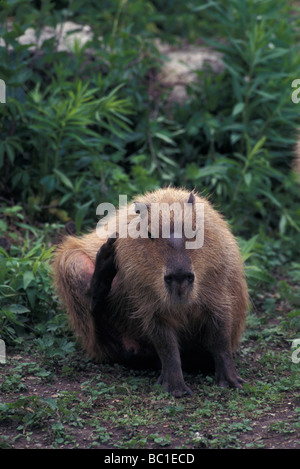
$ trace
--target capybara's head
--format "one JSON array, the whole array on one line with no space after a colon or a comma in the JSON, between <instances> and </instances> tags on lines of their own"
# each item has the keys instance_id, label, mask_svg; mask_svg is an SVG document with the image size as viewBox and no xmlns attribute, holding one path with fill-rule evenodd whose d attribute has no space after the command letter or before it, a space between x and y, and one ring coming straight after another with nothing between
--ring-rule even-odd
<instances>
[{"instance_id":1,"label":"capybara's head","mask_svg":"<svg viewBox=\"0 0 300 469\"><path fill-rule=\"evenodd\" d=\"M126 279L126 285L130 287L129 295L133 298L138 294L143 302L146 296L150 296L153 304L163 302L166 307L171 308L176 305L189 305L197 300L197 273L193 265L193 257L195 250L201 248L201 227L197 226L196 211L196 200L194 194L183 191L172 191L165 189L154 193L155 197L145 196L136 201L126 214L127 220L128 235L118 239L116 243L116 251L119 275Z\"/></svg>"}]
</instances>

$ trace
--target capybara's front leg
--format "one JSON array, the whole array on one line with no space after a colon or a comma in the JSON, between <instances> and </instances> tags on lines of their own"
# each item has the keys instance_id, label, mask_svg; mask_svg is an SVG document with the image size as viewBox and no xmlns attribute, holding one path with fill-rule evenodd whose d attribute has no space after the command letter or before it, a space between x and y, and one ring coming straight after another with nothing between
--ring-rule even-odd
<instances>
[{"instance_id":1,"label":"capybara's front leg","mask_svg":"<svg viewBox=\"0 0 300 469\"><path fill-rule=\"evenodd\" d=\"M222 350L216 349L213 354L214 359L215 363L215 372L217 384L222 387L228 387L242 389L242 384L244 381L238 374L236 370L234 362L230 350Z\"/></svg>"},{"instance_id":2,"label":"capybara's front leg","mask_svg":"<svg viewBox=\"0 0 300 469\"><path fill-rule=\"evenodd\" d=\"M162 324L157 324L151 338L157 353L160 359L162 368L158 383L162 385L165 389L167 391L176 397L180 397L185 394L191 395L192 393L191 389L185 384L182 371L179 347L176 335L173 330Z\"/></svg>"}]
</instances>

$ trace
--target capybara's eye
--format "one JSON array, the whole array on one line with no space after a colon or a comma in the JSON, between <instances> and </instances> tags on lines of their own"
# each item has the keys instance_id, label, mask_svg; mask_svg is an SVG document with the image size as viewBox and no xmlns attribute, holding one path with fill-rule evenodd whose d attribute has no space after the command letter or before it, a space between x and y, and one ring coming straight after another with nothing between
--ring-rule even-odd
<instances>
[{"instance_id":1,"label":"capybara's eye","mask_svg":"<svg viewBox=\"0 0 300 469\"><path fill-rule=\"evenodd\" d=\"M173 278L172 275L165 275L164 279L167 284L171 284Z\"/></svg>"},{"instance_id":2,"label":"capybara's eye","mask_svg":"<svg viewBox=\"0 0 300 469\"><path fill-rule=\"evenodd\" d=\"M194 274L190 273L192 274L188 274L187 276L187 280L189 283L193 283L194 281Z\"/></svg>"}]
</instances>

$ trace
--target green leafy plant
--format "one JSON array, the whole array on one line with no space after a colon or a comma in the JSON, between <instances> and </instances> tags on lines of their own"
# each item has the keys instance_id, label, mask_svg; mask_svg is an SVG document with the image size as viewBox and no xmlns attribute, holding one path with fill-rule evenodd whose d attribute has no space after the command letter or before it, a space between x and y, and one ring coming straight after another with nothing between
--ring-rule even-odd
<instances>
[{"instance_id":1,"label":"green leafy plant","mask_svg":"<svg viewBox=\"0 0 300 469\"><path fill-rule=\"evenodd\" d=\"M27 335L34 330L34 326L53 318L55 314L56 301L53 297L53 289L51 283L49 260L51 257L52 249L46 249L45 246L37 245L34 248L27 250L26 243L20 254L15 257L10 255L0 247L0 265L1 263L0 288L1 293L0 302L1 311L0 318L0 336L9 343L22 341L22 337Z\"/></svg>"},{"instance_id":2,"label":"green leafy plant","mask_svg":"<svg viewBox=\"0 0 300 469\"><path fill-rule=\"evenodd\" d=\"M208 39L207 43L222 54L224 71L218 76L208 70L199 71L200 85L192 84L190 92L190 104L183 115L190 111L186 126L187 134L190 138L186 156L188 163L182 170L182 178L200 188L204 186L224 208L227 213L231 214L241 230L253 229L258 220L264 220L265 227L278 225L282 233L288 227L299 231L299 214L286 205L285 187L289 178L292 149L299 120L298 107L291 101L291 84L300 69L299 56L295 29L290 27L289 6L283 0L273 1L240 1L210 2L206 5L205 14L218 24L218 38ZM296 181L290 186L296 196ZM195 15L203 13L195 6Z\"/></svg>"}]
</instances>

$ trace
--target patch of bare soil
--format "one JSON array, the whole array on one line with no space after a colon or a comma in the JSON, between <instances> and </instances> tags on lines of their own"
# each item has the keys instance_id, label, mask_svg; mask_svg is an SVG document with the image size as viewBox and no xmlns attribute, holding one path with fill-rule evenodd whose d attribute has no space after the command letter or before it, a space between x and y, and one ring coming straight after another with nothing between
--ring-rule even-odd
<instances>
[{"instance_id":1,"label":"patch of bare soil","mask_svg":"<svg viewBox=\"0 0 300 469\"><path fill-rule=\"evenodd\" d=\"M119 366L99 366L86 361L80 352L76 357L73 370L69 365L45 363L38 357L16 355L12 353L0 379L1 392L0 404L0 447L20 449L27 448L98 448L102 449L159 448L170 450L177 448L193 449L210 448L212 444L219 448L236 447L241 448L294 449L299 448L299 429L295 415L295 408L300 406L300 398L291 390L280 391L283 396L274 401L274 396L268 401L264 395L264 404L257 407L252 415L248 405L246 411L242 400L237 412L217 415L220 410L235 403L234 390L223 391L195 373L189 374L187 378L194 392L193 397L177 399L158 392L152 393L156 379L156 373L151 371L134 372ZM248 363L248 384L255 388L256 382L253 367L254 353ZM240 423L241 430L233 444L233 435L224 430L224 417L235 430ZM19 402L11 412L1 412L4 404ZM246 419L251 430L244 431L242 426ZM191 428L196 429L198 424L200 429L191 436ZM257 368L257 374L261 374L262 368ZM44 408L45 403L51 407ZM272 379L271 373L267 379Z\"/></svg>"}]
</instances>

